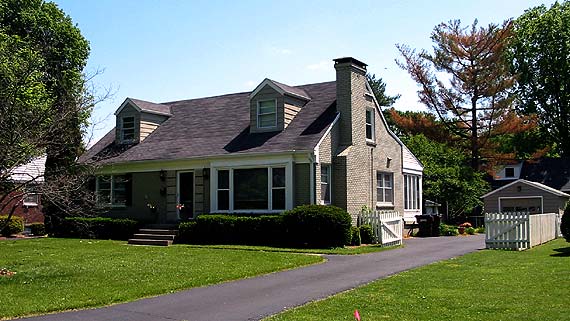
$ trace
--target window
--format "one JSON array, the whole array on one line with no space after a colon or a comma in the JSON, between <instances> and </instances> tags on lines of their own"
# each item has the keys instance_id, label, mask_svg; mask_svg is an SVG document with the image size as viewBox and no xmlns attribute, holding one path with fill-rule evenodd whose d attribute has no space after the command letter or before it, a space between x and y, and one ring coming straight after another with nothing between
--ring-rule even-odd
<instances>
[{"instance_id":1,"label":"window","mask_svg":"<svg viewBox=\"0 0 570 321\"><path fill-rule=\"evenodd\" d=\"M513 167L506 167L505 170L505 177L508 178L513 178L515 176L514 169Z\"/></svg>"},{"instance_id":2,"label":"window","mask_svg":"<svg viewBox=\"0 0 570 321\"><path fill-rule=\"evenodd\" d=\"M377 203L380 203L380 205L393 205L393 173L377 172Z\"/></svg>"},{"instance_id":3,"label":"window","mask_svg":"<svg viewBox=\"0 0 570 321\"><path fill-rule=\"evenodd\" d=\"M128 180L126 175L115 175L111 176L99 176L97 179L97 183L96 187L97 193L97 201L100 205L121 206L126 206L127 202L127 188Z\"/></svg>"},{"instance_id":4,"label":"window","mask_svg":"<svg viewBox=\"0 0 570 321\"><path fill-rule=\"evenodd\" d=\"M324 204L330 204L331 202L331 170L331 166L329 165L323 165L325 164L321 165L321 203Z\"/></svg>"},{"instance_id":5,"label":"window","mask_svg":"<svg viewBox=\"0 0 570 321\"><path fill-rule=\"evenodd\" d=\"M372 109L367 109L366 112L366 140L373 141L374 141L374 110Z\"/></svg>"},{"instance_id":6,"label":"window","mask_svg":"<svg viewBox=\"0 0 570 321\"><path fill-rule=\"evenodd\" d=\"M230 192L229 185L230 187L229 180L229 170L218 170L218 188L217 202L218 210L229 210L229 190Z\"/></svg>"},{"instance_id":7,"label":"window","mask_svg":"<svg viewBox=\"0 0 570 321\"><path fill-rule=\"evenodd\" d=\"M416 175L404 175L404 210L419 210L421 202L420 197L420 188L421 180L420 176Z\"/></svg>"},{"instance_id":8,"label":"window","mask_svg":"<svg viewBox=\"0 0 570 321\"><path fill-rule=\"evenodd\" d=\"M257 128L269 128L277 126L277 119L276 100L266 100L264 101L258 101L257 120Z\"/></svg>"},{"instance_id":9,"label":"window","mask_svg":"<svg viewBox=\"0 0 570 321\"><path fill-rule=\"evenodd\" d=\"M38 206L39 202L39 194L35 193L27 193L24 197L23 201L23 205L26 206Z\"/></svg>"},{"instance_id":10,"label":"window","mask_svg":"<svg viewBox=\"0 0 570 321\"><path fill-rule=\"evenodd\" d=\"M286 195L285 184L285 168L273 168L272 171L272 210L285 210L285 199Z\"/></svg>"},{"instance_id":11,"label":"window","mask_svg":"<svg viewBox=\"0 0 570 321\"><path fill-rule=\"evenodd\" d=\"M130 116L132 117L123 117L122 119L122 123L121 132L122 138L121 136L122 141L129 141L134 140L135 136L135 122L134 117Z\"/></svg>"},{"instance_id":12,"label":"window","mask_svg":"<svg viewBox=\"0 0 570 321\"><path fill-rule=\"evenodd\" d=\"M231 211L236 210L240 211L259 210L284 210L286 207L286 182L285 167L263 167L261 168L247 168L225 169L217 170L217 211Z\"/></svg>"}]
</instances>

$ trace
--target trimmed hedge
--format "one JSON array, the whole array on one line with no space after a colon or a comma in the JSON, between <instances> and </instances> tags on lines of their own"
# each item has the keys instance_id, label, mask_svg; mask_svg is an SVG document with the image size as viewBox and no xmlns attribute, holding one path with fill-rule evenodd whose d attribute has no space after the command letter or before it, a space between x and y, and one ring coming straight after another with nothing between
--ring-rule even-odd
<instances>
[{"instance_id":1,"label":"trimmed hedge","mask_svg":"<svg viewBox=\"0 0 570 321\"><path fill-rule=\"evenodd\" d=\"M121 219L98 217L66 217L62 223L62 227L56 237L69 237L78 238L101 239L128 240L138 229L140 224L136 221L131 219Z\"/></svg>"},{"instance_id":2,"label":"trimmed hedge","mask_svg":"<svg viewBox=\"0 0 570 321\"><path fill-rule=\"evenodd\" d=\"M343 247L345 244L349 244L351 237L350 229L352 220L350 214L340 208L334 206L316 205L303 205L283 213L283 221L287 230L287 237L292 246L300 247L321 248Z\"/></svg>"},{"instance_id":3,"label":"trimmed hedge","mask_svg":"<svg viewBox=\"0 0 570 321\"><path fill-rule=\"evenodd\" d=\"M179 234L177 242L184 243L213 244L232 244L255 245L282 245L284 242L284 230L282 222L282 216L278 215L245 216L214 214L200 215L193 221L179 224Z\"/></svg>"},{"instance_id":4,"label":"trimmed hedge","mask_svg":"<svg viewBox=\"0 0 570 321\"><path fill-rule=\"evenodd\" d=\"M179 234L175 242L181 243L200 244L226 244L261 245L300 247L341 247L351 242L350 228L351 224L351 216L338 207L315 205L299 206L280 215L242 215L204 214L197 217L194 221L181 223L179 227Z\"/></svg>"},{"instance_id":5,"label":"trimmed hedge","mask_svg":"<svg viewBox=\"0 0 570 321\"><path fill-rule=\"evenodd\" d=\"M29 225L30 230L32 235L37 236L42 236L46 235L46 231L44 223L33 223Z\"/></svg>"},{"instance_id":6,"label":"trimmed hedge","mask_svg":"<svg viewBox=\"0 0 570 321\"><path fill-rule=\"evenodd\" d=\"M24 225L23 218L16 216L12 216L7 226L0 231L0 234L3 236L8 237L12 235L22 233L24 230ZM5 225L8 218L8 216L0 216L0 227L4 226Z\"/></svg>"},{"instance_id":7,"label":"trimmed hedge","mask_svg":"<svg viewBox=\"0 0 570 321\"><path fill-rule=\"evenodd\" d=\"M372 244L374 240L374 233L372 227L369 225L365 224L360 226L360 232L361 242L364 244Z\"/></svg>"}]
</instances>

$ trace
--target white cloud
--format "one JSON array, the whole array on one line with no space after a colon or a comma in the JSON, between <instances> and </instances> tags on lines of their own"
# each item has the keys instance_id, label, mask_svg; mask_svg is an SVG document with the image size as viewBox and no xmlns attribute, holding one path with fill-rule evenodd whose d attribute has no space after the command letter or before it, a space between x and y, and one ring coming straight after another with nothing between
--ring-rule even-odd
<instances>
[{"instance_id":1,"label":"white cloud","mask_svg":"<svg viewBox=\"0 0 570 321\"><path fill-rule=\"evenodd\" d=\"M321 71L325 71L330 69L331 65L331 63L330 62L326 60L323 60L319 62L314 64L307 65L306 68L310 70Z\"/></svg>"},{"instance_id":2,"label":"white cloud","mask_svg":"<svg viewBox=\"0 0 570 321\"><path fill-rule=\"evenodd\" d=\"M249 80L244 83L244 87L248 89L254 89L257 84L256 82L252 80Z\"/></svg>"},{"instance_id":3,"label":"white cloud","mask_svg":"<svg viewBox=\"0 0 570 321\"><path fill-rule=\"evenodd\" d=\"M285 48L271 47L271 51L277 54L284 55L290 55L294 52L292 50Z\"/></svg>"}]
</instances>

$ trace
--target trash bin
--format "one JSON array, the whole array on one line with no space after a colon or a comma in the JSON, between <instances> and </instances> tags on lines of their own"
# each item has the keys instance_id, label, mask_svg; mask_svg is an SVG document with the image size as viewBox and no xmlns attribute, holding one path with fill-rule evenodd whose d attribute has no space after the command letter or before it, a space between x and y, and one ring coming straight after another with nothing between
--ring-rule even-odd
<instances>
[{"instance_id":1,"label":"trash bin","mask_svg":"<svg viewBox=\"0 0 570 321\"><path fill-rule=\"evenodd\" d=\"M417 235L423 237L436 237L440 235L439 228L440 221L440 217L436 215L416 215L416 219L418 223L419 230Z\"/></svg>"}]
</instances>

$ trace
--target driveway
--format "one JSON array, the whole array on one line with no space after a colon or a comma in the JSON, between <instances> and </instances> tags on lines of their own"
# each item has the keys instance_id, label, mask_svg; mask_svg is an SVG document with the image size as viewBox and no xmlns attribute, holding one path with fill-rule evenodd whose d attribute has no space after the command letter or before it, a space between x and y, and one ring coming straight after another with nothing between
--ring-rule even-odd
<instances>
[{"instance_id":1,"label":"driveway","mask_svg":"<svg viewBox=\"0 0 570 321\"><path fill-rule=\"evenodd\" d=\"M344 291L396 273L438 261L458 256L484 248L484 235L464 237L414 238L405 241L406 246L402 248L383 252L352 256L326 256L328 262L293 270L269 274L259 277L188 290L175 293L102 308L68 312L22 319L20 320L49 321L164 321L169 320L207 321L258 320L272 314Z\"/></svg>"}]
</instances>

